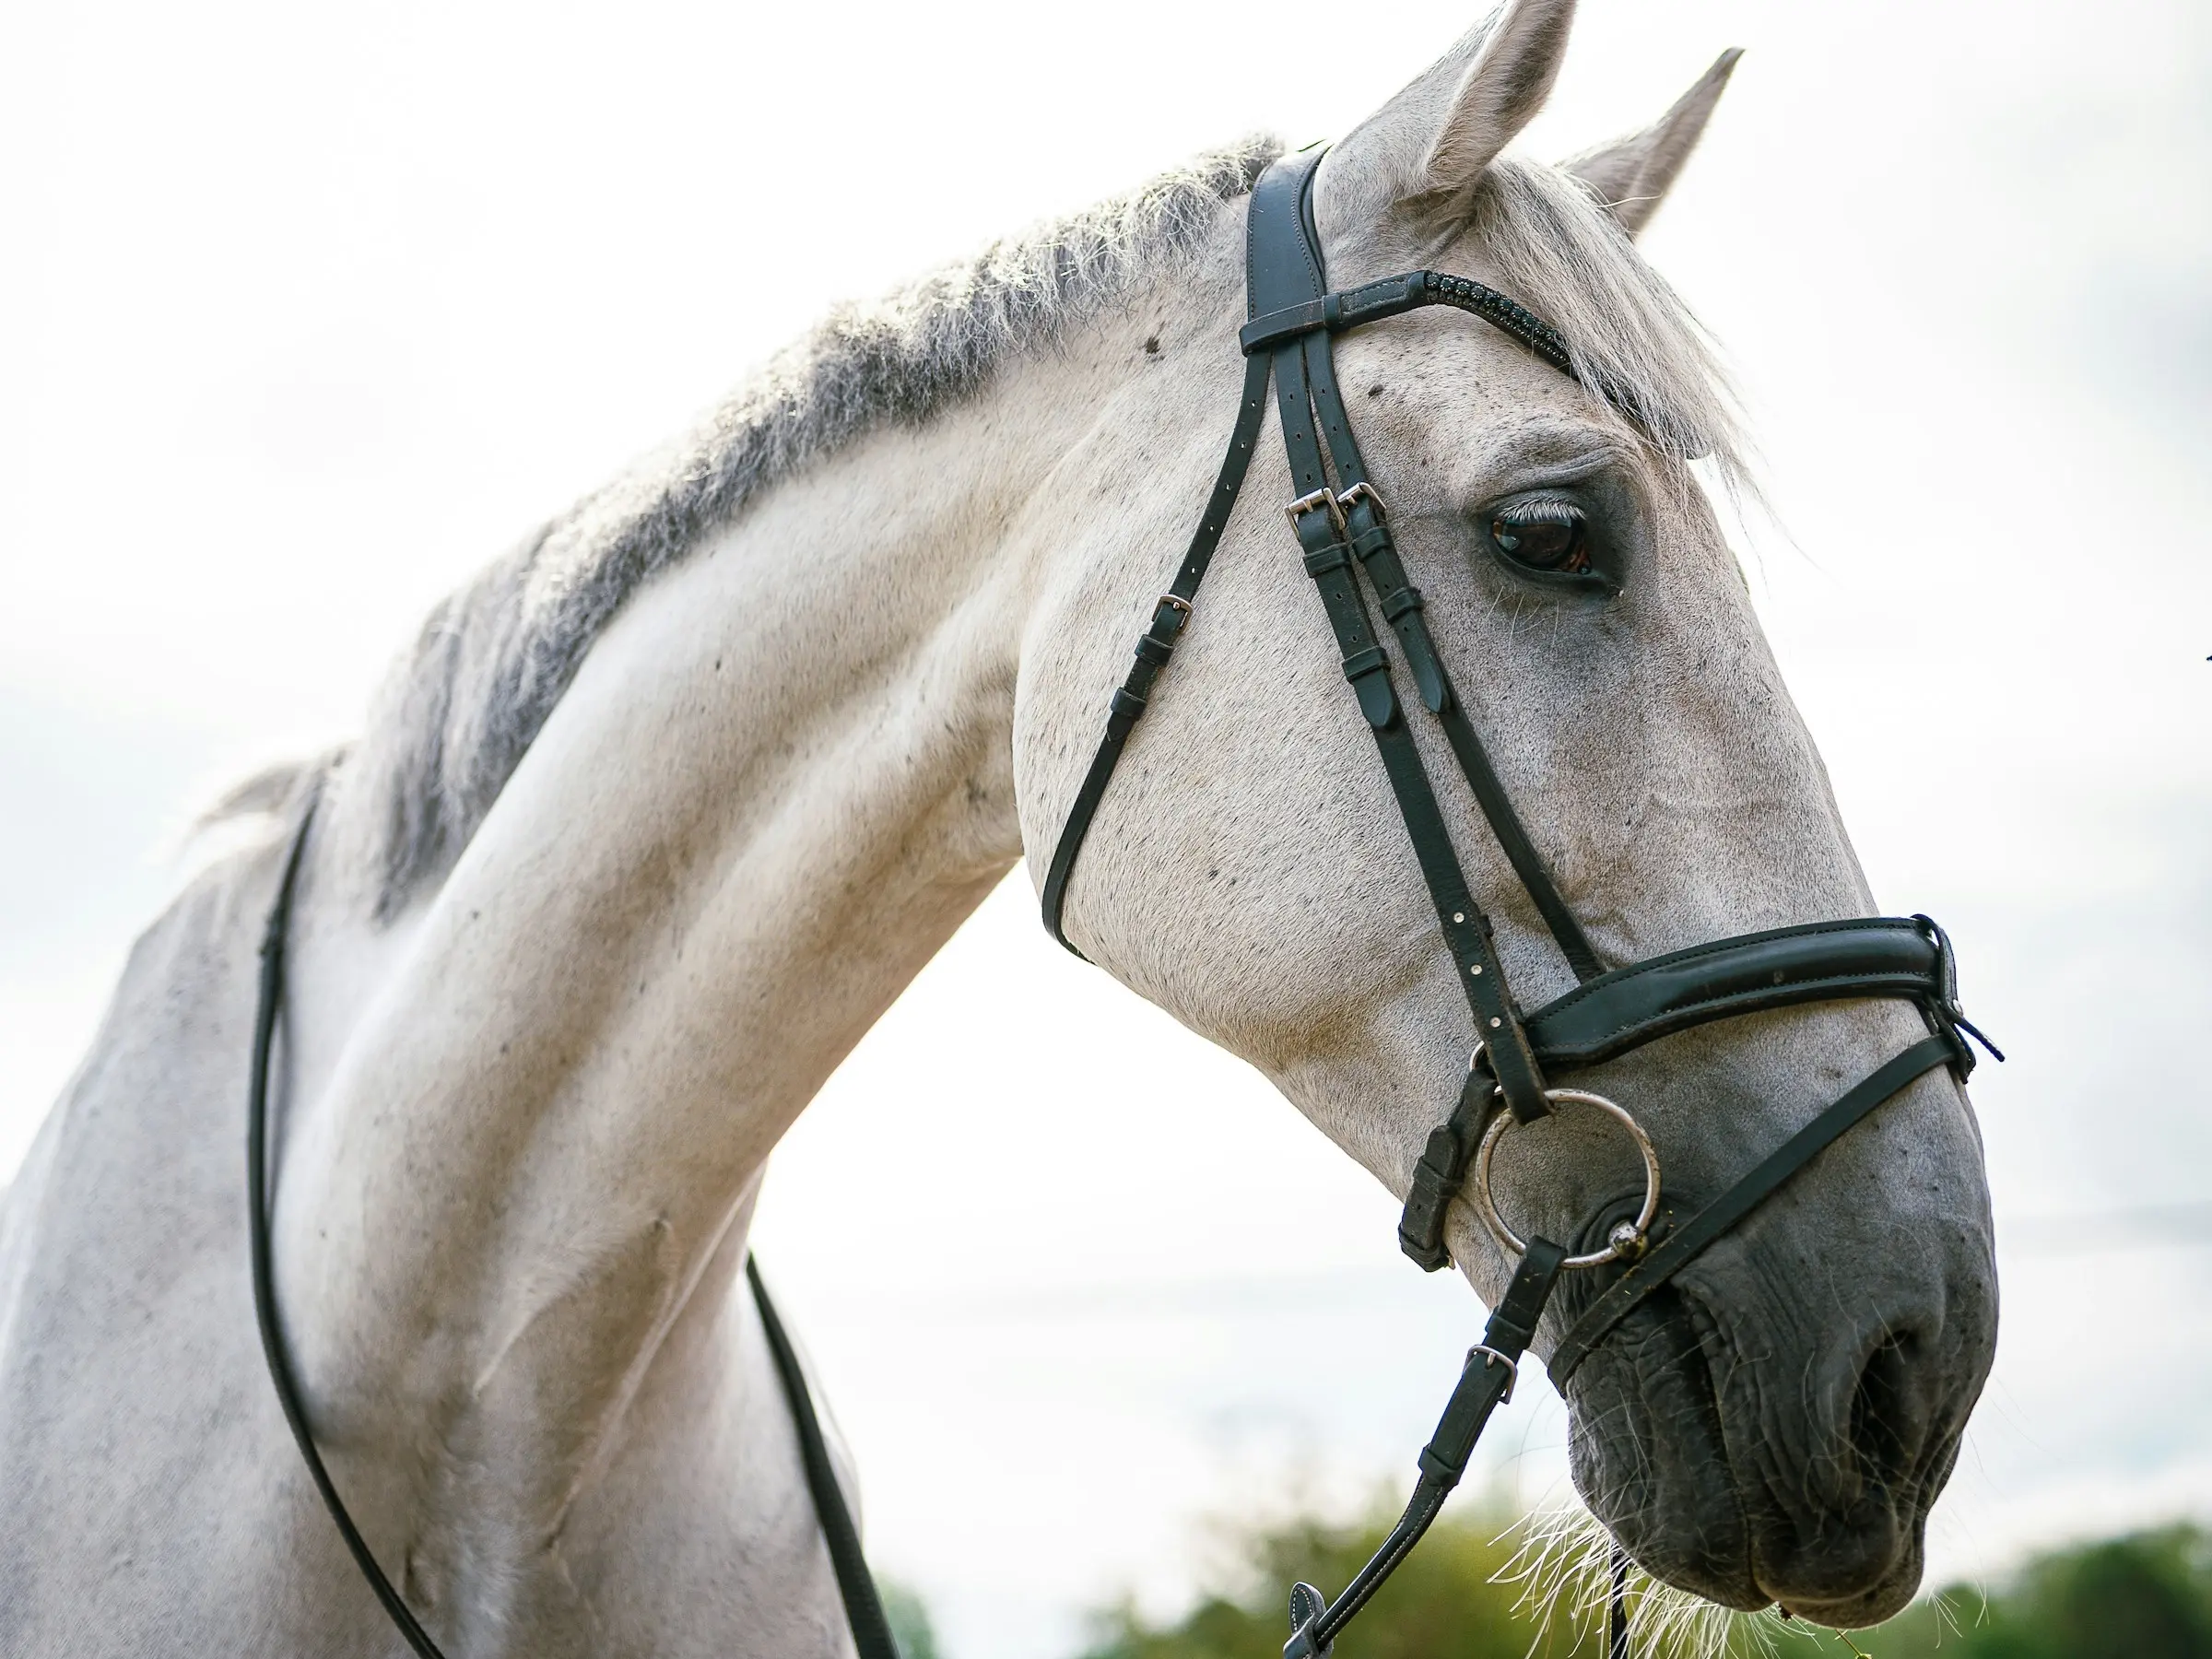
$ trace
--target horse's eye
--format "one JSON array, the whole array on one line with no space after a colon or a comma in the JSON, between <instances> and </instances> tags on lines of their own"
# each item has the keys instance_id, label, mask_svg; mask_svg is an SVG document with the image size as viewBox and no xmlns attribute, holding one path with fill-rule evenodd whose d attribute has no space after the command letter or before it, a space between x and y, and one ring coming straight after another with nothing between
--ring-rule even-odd
<instances>
[{"instance_id":1,"label":"horse's eye","mask_svg":"<svg viewBox=\"0 0 2212 1659\"><path fill-rule=\"evenodd\" d=\"M1488 526L1493 542L1509 559L1533 571L1549 573L1580 574L1591 571L1588 527L1584 511L1571 500L1551 495L1536 495L1507 502L1493 511Z\"/></svg>"}]
</instances>

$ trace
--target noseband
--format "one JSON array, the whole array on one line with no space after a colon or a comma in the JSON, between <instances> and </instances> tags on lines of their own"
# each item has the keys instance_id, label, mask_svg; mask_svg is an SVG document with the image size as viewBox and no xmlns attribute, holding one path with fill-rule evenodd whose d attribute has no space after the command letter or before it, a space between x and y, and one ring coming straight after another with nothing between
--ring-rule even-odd
<instances>
[{"instance_id":1,"label":"noseband","mask_svg":"<svg viewBox=\"0 0 2212 1659\"><path fill-rule=\"evenodd\" d=\"M1430 1272L1446 1265L1445 1213L1474 1175L1473 1207L1517 1266L1422 1453L1414 1497L1384 1544L1334 1602L1305 1583L1293 1587L1288 1659L1325 1659L1334 1640L1413 1549L1461 1478L1488 1417L1506 1399L1561 1272L1620 1265L1621 1270L1562 1336L1547 1369L1562 1392L1579 1364L1625 1317L1841 1135L1922 1075L1947 1064L1962 1081L1974 1065L1960 1006L1948 938L1927 916L1842 920L1740 935L1606 971L1550 877L1454 693L1350 430L1332 364L1335 334L1426 306L1447 305L1483 318L1560 373L1579 379L1565 340L1512 300L1469 279L1419 270L1345 291L1328 291L1311 199L1318 151L1279 159L1258 181L1248 211L1244 389L1229 451L1179 571L1157 606L1052 857L1042 892L1044 924L1062 945L1066 883L1120 756L1180 638L1244 480L1273 382L1297 498L1285 508L1376 744L1475 1022L1477 1041L1465 1087L1419 1157L1398 1230L1402 1250ZM1919 1007L1931 1034L1877 1068L1709 1204L1677 1224L1663 1215L1658 1155L1633 1115L1602 1095L1550 1084L1550 1073L1595 1066L1672 1032L1753 1012L1830 999L1899 997ZM1512 1230L1489 1194L1489 1160L1501 1135L1563 1105L1607 1113L1634 1139L1646 1172L1641 1203L1584 1253ZM283 994L286 934L312 809L295 833L267 923L249 1083L248 1183L253 1293L265 1357L287 1423L351 1555L402 1635L423 1659L443 1658L370 1552L319 1456L290 1367L275 1303L265 1131L271 1050ZM1577 989L1524 1016L1514 1002L1414 739L1354 568L1363 571L1423 706L1435 717L1500 847L1579 982ZM799 1438L803 1465L861 1659L900 1659L794 1354L749 1256L747 1272ZM1625 1558L1615 1553L1610 1659L1626 1659ZM1641 419L1631 395L1603 384L1594 388L1631 421Z\"/></svg>"},{"instance_id":2,"label":"noseband","mask_svg":"<svg viewBox=\"0 0 2212 1659\"><path fill-rule=\"evenodd\" d=\"M1376 1554L1334 1602L1302 1583L1293 1590L1288 1659L1318 1659L1417 1543L1461 1477L1487 1418L1506 1397L1561 1271L1622 1266L1559 1341L1547 1370L1561 1392L1583 1359L1622 1320L1853 1125L1924 1074L1947 1064L1962 1081L1972 1068L1948 938L1929 917L1849 919L1743 935L1607 971L1552 879L1452 687L1349 425L1332 361L1335 335L1422 307L1445 304L1484 319L1561 374L1580 380L1565 340L1514 300L1470 279L1418 270L1342 291L1329 291L1311 200L1318 151L1277 160L1257 182L1248 212L1246 371L1240 414L1210 499L1174 582L1159 601L1051 859L1042 890L1043 923L1061 944L1067 881L1116 764L1183 630L1249 467L1272 381L1296 497L1285 509L1382 763L1474 1021L1477 1046L1460 1096L1418 1158L1398 1230L1402 1250L1427 1271L1446 1265L1445 1213L1474 1174L1473 1208L1517 1267L1419 1460L1419 1479L1405 1514ZM1931 1034L1877 1068L1700 1211L1661 1229L1658 1157L1634 1116L1603 1096L1551 1085L1551 1073L1595 1066L1672 1032L1746 1014L1824 1000L1899 997L1918 1006ZM1491 1198L1488 1171L1500 1137L1565 1105L1594 1108L1614 1117L1634 1139L1646 1171L1642 1202L1585 1253L1513 1232ZM1515 1002L1454 849L1355 570L1362 571L1422 705L1436 720L1501 849L1579 982L1576 989L1525 1016ZM1617 1559L1610 1647L1625 1654L1624 1563ZM1632 396L1604 383L1592 387L1630 420L1641 422Z\"/></svg>"}]
</instances>

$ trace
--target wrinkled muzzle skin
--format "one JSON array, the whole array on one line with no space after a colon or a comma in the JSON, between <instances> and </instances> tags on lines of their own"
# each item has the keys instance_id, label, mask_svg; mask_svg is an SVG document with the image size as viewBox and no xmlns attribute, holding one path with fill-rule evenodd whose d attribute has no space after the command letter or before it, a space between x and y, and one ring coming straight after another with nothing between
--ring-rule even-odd
<instances>
[{"instance_id":1,"label":"wrinkled muzzle skin","mask_svg":"<svg viewBox=\"0 0 2212 1659\"><path fill-rule=\"evenodd\" d=\"M1992 1365L1996 1330L1996 1283L1978 1136L1958 1084L1940 1070L1895 1098L1630 1315L1586 1359L1570 1382L1572 1470L1579 1492L1642 1568L1665 1582L1739 1610L1773 1606L1835 1628L1863 1628L1897 1613L1920 1587L1927 1515L1955 1465L1965 1423ZM1920 1033L1910 1009L1861 1007L1771 1018L1751 1057L1826 1051L1813 1078L1783 1087L1816 1109L1815 1088L1835 1093ZM1660 1121L1689 1112L1773 1121L1740 1098L1763 1068L1712 1055L1701 1087L1694 1062L1671 1087L1651 1077L1641 1090ZM1666 1182L1669 1207L1687 1216L1768 1148L1744 1146L1738 1169L1685 1153ZM1588 1305L1615 1269L1574 1276L1559 1295L1559 1329ZM1715 1052L1737 1034L1706 1033L1673 1044ZM1827 1054L1869 1055L1854 1074Z\"/></svg>"}]
</instances>

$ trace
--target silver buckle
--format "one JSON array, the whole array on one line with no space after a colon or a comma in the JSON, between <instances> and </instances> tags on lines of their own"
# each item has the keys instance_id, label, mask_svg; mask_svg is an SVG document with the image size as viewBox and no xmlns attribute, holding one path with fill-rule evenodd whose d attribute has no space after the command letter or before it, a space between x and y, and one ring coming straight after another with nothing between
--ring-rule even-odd
<instances>
[{"instance_id":1,"label":"silver buckle","mask_svg":"<svg viewBox=\"0 0 2212 1659\"><path fill-rule=\"evenodd\" d=\"M1347 514L1356 503L1362 500L1366 500L1371 508L1378 523L1386 522L1388 516L1382 499L1369 482L1362 480L1338 495L1336 499L1340 511Z\"/></svg>"},{"instance_id":2,"label":"silver buckle","mask_svg":"<svg viewBox=\"0 0 2212 1659\"><path fill-rule=\"evenodd\" d=\"M1186 619L1191 616L1193 609L1192 602L1171 593L1162 593L1156 601L1156 606L1167 606L1176 610Z\"/></svg>"},{"instance_id":3,"label":"silver buckle","mask_svg":"<svg viewBox=\"0 0 2212 1659\"><path fill-rule=\"evenodd\" d=\"M1486 1345L1478 1344L1469 1349L1467 1358L1470 1363L1477 1355L1484 1356L1486 1365L1503 1364L1508 1371L1508 1381L1500 1400L1500 1404L1511 1404L1517 1381L1518 1369L1516 1360L1501 1352Z\"/></svg>"},{"instance_id":4,"label":"silver buckle","mask_svg":"<svg viewBox=\"0 0 2212 1659\"><path fill-rule=\"evenodd\" d=\"M1328 487L1324 486L1286 505L1284 511L1294 530L1302 515L1315 510L1326 510L1333 524L1341 536L1345 527L1345 514L1336 496Z\"/></svg>"}]
</instances>

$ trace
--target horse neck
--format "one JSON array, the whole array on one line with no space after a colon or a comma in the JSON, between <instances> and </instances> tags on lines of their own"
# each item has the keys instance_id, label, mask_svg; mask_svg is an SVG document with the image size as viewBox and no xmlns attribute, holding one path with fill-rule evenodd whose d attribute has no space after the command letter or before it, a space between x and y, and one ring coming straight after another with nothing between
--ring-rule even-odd
<instances>
[{"instance_id":1,"label":"horse neck","mask_svg":"<svg viewBox=\"0 0 2212 1659\"><path fill-rule=\"evenodd\" d=\"M429 1516L466 1535L428 1549L490 1572L548 1535L591 1481L655 1359L686 1310L727 1298L763 1159L831 1069L1021 853L1010 771L1016 664L1052 545L1044 488L1144 362L1143 327L1107 319L1052 355L1010 362L980 396L919 428L884 429L782 484L633 600L594 650L449 877L394 924L372 926L336 870L312 877L295 978L291 1125L279 1179L279 1285L301 1368L332 1445L362 1449L352 1488L398 1526ZM342 770L324 822L332 858L378 804L347 797Z\"/></svg>"}]
</instances>

